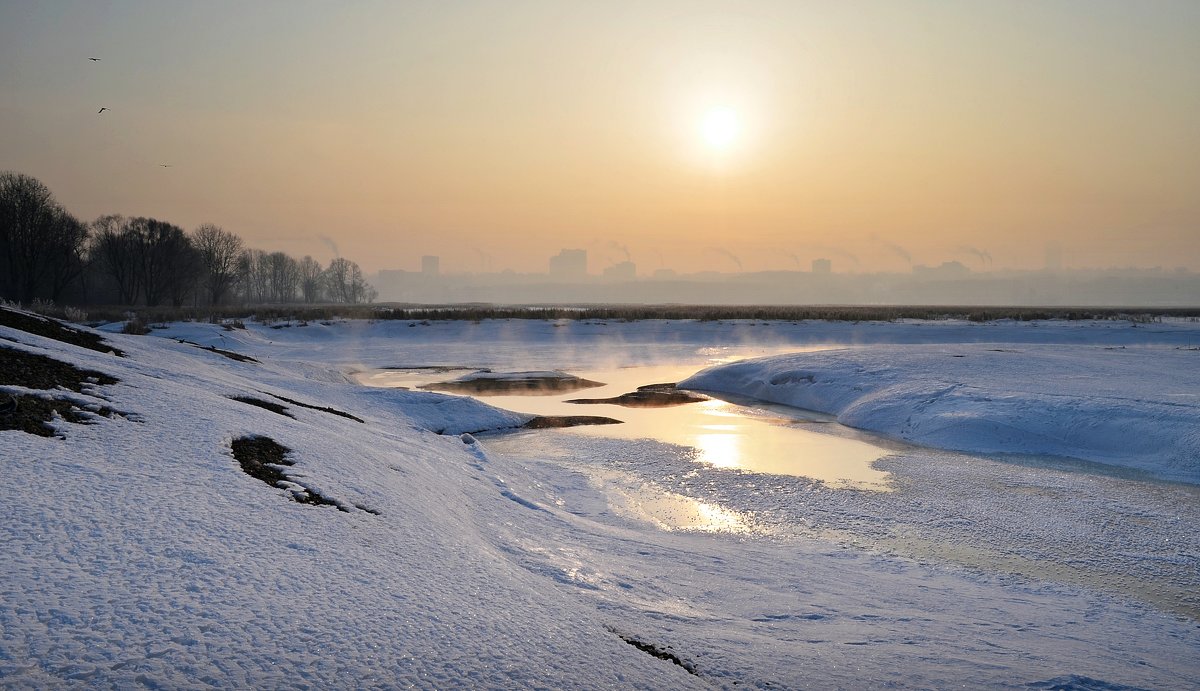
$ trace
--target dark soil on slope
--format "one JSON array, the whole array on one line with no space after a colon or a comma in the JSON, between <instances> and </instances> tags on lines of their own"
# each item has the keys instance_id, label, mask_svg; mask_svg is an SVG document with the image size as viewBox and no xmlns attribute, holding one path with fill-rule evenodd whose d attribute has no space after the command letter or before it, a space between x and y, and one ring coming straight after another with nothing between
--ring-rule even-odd
<instances>
[{"instance_id":1,"label":"dark soil on slope","mask_svg":"<svg viewBox=\"0 0 1200 691\"><path fill-rule=\"evenodd\" d=\"M265 409L280 415L295 419L293 415L288 411L287 407L280 404L249 396L240 395L238 396L229 396L230 399ZM327 413L353 420L357 422L365 424L364 420L348 413L333 408L308 404L275 394L268 393L269 396L296 406Z\"/></svg>"},{"instance_id":2,"label":"dark soil on slope","mask_svg":"<svg viewBox=\"0 0 1200 691\"><path fill-rule=\"evenodd\" d=\"M652 643L648 643L623 633L609 626L609 630L626 643L638 649L659 659L671 662L693 675L699 676L698 670L694 664L682 659L667 648L664 648Z\"/></svg>"},{"instance_id":3,"label":"dark soil on slope","mask_svg":"<svg viewBox=\"0 0 1200 691\"><path fill-rule=\"evenodd\" d=\"M340 410L324 406L319 406L308 404L289 398L275 394L267 394L273 397L299 407L327 413L353 420L357 422L365 424L364 420L356 416Z\"/></svg>"},{"instance_id":4,"label":"dark soil on slope","mask_svg":"<svg viewBox=\"0 0 1200 691\"><path fill-rule=\"evenodd\" d=\"M63 398L49 398L31 394L0 394L0 430L16 430L43 437L61 436L50 423L57 417L64 421L76 424L93 424L99 416L110 418L117 416L128 417L128 415L105 406L83 403Z\"/></svg>"},{"instance_id":5,"label":"dark soil on slope","mask_svg":"<svg viewBox=\"0 0 1200 691\"><path fill-rule=\"evenodd\" d=\"M197 348L215 353L239 362L245 362L258 363L261 362L250 356L227 350L220 349L213 346L205 346L189 341L182 339L175 339L180 343L191 345Z\"/></svg>"},{"instance_id":6,"label":"dark soil on slope","mask_svg":"<svg viewBox=\"0 0 1200 691\"><path fill-rule=\"evenodd\" d=\"M246 474L274 487L289 489L287 483L299 486L303 491L291 491L290 495L293 500L303 504L332 506L343 512L351 511L338 502L319 493L285 474L282 468L292 466L296 463L287 457L291 450L268 437L262 436L248 436L234 439L231 445L233 454Z\"/></svg>"},{"instance_id":7,"label":"dark soil on slope","mask_svg":"<svg viewBox=\"0 0 1200 691\"><path fill-rule=\"evenodd\" d=\"M91 424L99 416L108 417L129 415L99 404L76 401L59 395L42 396L33 394L0 392L0 430L17 430L40 436L50 437L58 434L50 424L56 417L65 421L78 424ZM94 393L95 387L118 383L118 379L102 372L84 369L50 357L5 346L0 346L0 385L16 386L51 391L64 389L80 393ZM0 314L26 316L7 310L0 310Z\"/></svg>"},{"instance_id":8,"label":"dark soil on slope","mask_svg":"<svg viewBox=\"0 0 1200 691\"><path fill-rule=\"evenodd\" d=\"M289 418L296 419L287 410L283 405L248 396L229 396L230 399L247 404L252 405Z\"/></svg>"},{"instance_id":9,"label":"dark soil on slope","mask_svg":"<svg viewBox=\"0 0 1200 691\"><path fill-rule=\"evenodd\" d=\"M125 353L105 342L98 333L69 326L57 320L28 313L16 311L5 307L0 307L0 325L77 346L104 353L112 353L123 358Z\"/></svg>"},{"instance_id":10,"label":"dark soil on slope","mask_svg":"<svg viewBox=\"0 0 1200 691\"><path fill-rule=\"evenodd\" d=\"M53 389L60 387L81 393L86 386L116 384L119 380L112 376L98 371L81 369L69 364L49 357L0 345L0 385L12 385L35 389Z\"/></svg>"}]
</instances>

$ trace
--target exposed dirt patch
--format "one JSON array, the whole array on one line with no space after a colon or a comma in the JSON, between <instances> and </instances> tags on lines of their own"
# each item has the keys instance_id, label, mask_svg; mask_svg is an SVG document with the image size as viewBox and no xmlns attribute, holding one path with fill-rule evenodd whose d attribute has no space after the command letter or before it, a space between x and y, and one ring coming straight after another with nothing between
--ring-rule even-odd
<instances>
[{"instance_id":1,"label":"exposed dirt patch","mask_svg":"<svg viewBox=\"0 0 1200 691\"><path fill-rule=\"evenodd\" d=\"M130 416L98 403L83 402L60 396L41 396L32 394L0 392L0 430L18 430L44 437L60 436L50 424L55 418L77 424L91 424L99 417ZM81 393L93 393L92 387L117 383L119 379L98 371L81 369L50 357L0 345L0 385L12 385L32 389L53 390L62 388Z\"/></svg>"},{"instance_id":2,"label":"exposed dirt patch","mask_svg":"<svg viewBox=\"0 0 1200 691\"><path fill-rule=\"evenodd\" d=\"M246 474L274 486L278 483L286 480L286 476L278 466L291 466L295 463L285 457L291 451L268 437L241 437L233 440L231 446L234 456Z\"/></svg>"},{"instance_id":3,"label":"exposed dirt patch","mask_svg":"<svg viewBox=\"0 0 1200 691\"><path fill-rule=\"evenodd\" d=\"M533 418L522 426L528 429L541 429L560 428L577 426L592 425L622 424L623 421L607 417L579 415L580 416L541 416Z\"/></svg>"},{"instance_id":4,"label":"exposed dirt patch","mask_svg":"<svg viewBox=\"0 0 1200 691\"><path fill-rule=\"evenodd\" d=\"M105 342L99 334L92 331L87 331L66 325L56 320L38 315L17 311L4 307L0 307L0 325L103 353L112 353L118 356L125 357L123 352Z\"/></svg>"},{"instance_id":5,"label":"exposed dirt patch","mask_svg":"<svg viewBox=\"0 0 1200 691\"><path fill-rule=\"evenodd\" d=\"M422 389L479 395L543 395L603 386L602 382L597 382L565 374L540 372L520 373L506 373L502 375L494 375L485 371L478 374L459 379L422 385L418 388Z\"/></svg>"},{"instance_id":6,"label":"exposed dirt patch","mask_svg":"<svg viewBox=\"0 0 1200 691\"><path fill-rule=\"evenodd\" d=\"M575 404L611 404L634 408L654 408L669 407L711 400L707 396L686 390L678 389L674 383L665 383L640 386L636 391L609 398L581 399L572 399L564 402Z\"/></svg>"},{"instance_id":7,"label":"exposed dirt patch","mask_svg":"<svg viewBox=\"0 0 1200 691\"><path fill-rule=\"evenodd\" d=\"M267 394L275 398L303 408L315 410L332 414L356 421L365 424L364 420L346 412L329 407L318 406L304 403L275 394Z\"/></svg>"},{"instance_id":8,"label":"exposed dirt patch","mask_svg":"<svg viewBox=\"0 0 1200 691\"><path fill-rule=\"evenodd\" d=\"M644 642L633 637L622 633L613 628L609 627L609 630L616 635L623 641L632 646L657 658L671 662L679 666L692 675L700 676L694 664L680 658L667 648L663 648L653 644Z\"/></svg>"},{"instance_id":9,"label":"exposed dirt patch","mask_svg":"<svg viewBox=\"0 0 1200 691\"><path fill-rule=\"evenodd\" d=\"M296 463L287 457L291 450L264 436L248 436L234 439L231 445L233 454L245 473L272 486L289 490L291 498L295 501L303 504L332 506L343 512L350 512L350 509L306 486L284 473L281 467L291 467Z\"/></svg>"},{"instance_id":10,"label":"exposed dirt patch","mask_svg":"<svg viewBox=\"0 0 1200 691\"><path fill-rule=\"evenodd\" d=\"M250 356L230 351L217 348L213 346L203 346L193 342L182 339L177 339L178 342L194 346L194 347L219 354L227 358L240 362L247 362L258 363L261 362Z\"/></svg>"},{"instance_id":11,"label":"exposed dirt patch","mask_svg":"<svg viewBox=\"0 0 1200 691\"><path fill-rule=\"evenodd\" d=\"M61 387L81 393L86 386L116 384L118 379L98 371L81 369L69 364L43 355L15 349L5 346L0 346L0 384L19 386L34 389L52 389Z\"/></svg>"},{"instance_id":12,"label":"exposed dirt patch","mask_svg":"<svg viewBox=\"0 0 1200 691\"><path fill-rule=\"evenodd\" d=\"M232 400L255 406L292 419L296 419L291 414L287 412L287 408L283 405L247 396L228 396Z\"/></svg>"},{"instance_id":13,"label":"exposed dirt patch","mask_svg":"<svg viewBox=\"0 0 1200 691\"><path fill-rule=\"evenodd\" d=\"M94 424L99 417L112 418L117 416L129 418L128 414L98 404L82 402L64 398L45 397L31 394L10 394L0 393L0 430L16 430L43 437L61 436L50 423L57 418L75 424Z\"/></svg>"}]
</instances>

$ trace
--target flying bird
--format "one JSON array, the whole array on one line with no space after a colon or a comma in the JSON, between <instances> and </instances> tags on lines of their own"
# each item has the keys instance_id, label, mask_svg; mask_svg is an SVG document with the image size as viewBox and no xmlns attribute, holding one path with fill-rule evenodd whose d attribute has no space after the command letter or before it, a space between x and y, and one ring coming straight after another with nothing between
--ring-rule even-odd
<instances>
[{"instance_id":1,"label":"flying bird","mask_svg":"<svg viewBox=\"0 0 1200 691\"><path fill-rule=\"evenodd\" d=\"M98 114L101 114L107 110L110 110L106 107L103 107L99 109Z\"/></svg>"},{"instance_id":2,"label":"flying bird","mask_svg":"<svg viewBox=\"0 0 1200 691\"><path fill-rule=\"evenodd\" d=\"M173 167L172 164L159 164L160 167L168 168Z\"/></svg>"},{"instance_id":3,"label":"flying bird","mask_svg":"<svg viewBox=\"0 0 1200 691\"><path fill-rule=\"evenodd\" d=\"M99 61L102 59L95 57L89 57L88 60L93 61Z\"/></svg>"}]
</instances>

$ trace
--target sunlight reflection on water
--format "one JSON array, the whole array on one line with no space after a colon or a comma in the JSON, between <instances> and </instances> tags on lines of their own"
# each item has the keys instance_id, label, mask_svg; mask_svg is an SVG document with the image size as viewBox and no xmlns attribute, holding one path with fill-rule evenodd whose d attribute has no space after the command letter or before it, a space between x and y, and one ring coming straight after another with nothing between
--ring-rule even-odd
<instances>
[{"instance_id":1,"label":"sunlight reflection on water","mask_svg":"<svg viewBox=\"0 0 1200 691\"><path fill-rule=\"evenodd\" d=\"M543 396L483 395L479 399L500 408L547 416L576 415L597 415L619 419L625 424L577 427L562 431L566 433L635 440L648 439L694 448L696 461L721 468L800 476L820 480L831 486L887 491L888 473L873 468L873 463L888 453L885 449L854 438L829 418L816 413L763 404L740 405L719 399L665 408L629 408L611 404L571 404L564 401L577 398L608 398L631 392L644 385L679 381L697 371L695 366L657 365L583 370L571 373L606 385L576 392L553 392ZM392 370L361 374L360 382L374 386L415 386L459 377L466 371ZM829 433L838 429L846 433L841 435Z\"/></svg>"}]
</instances>

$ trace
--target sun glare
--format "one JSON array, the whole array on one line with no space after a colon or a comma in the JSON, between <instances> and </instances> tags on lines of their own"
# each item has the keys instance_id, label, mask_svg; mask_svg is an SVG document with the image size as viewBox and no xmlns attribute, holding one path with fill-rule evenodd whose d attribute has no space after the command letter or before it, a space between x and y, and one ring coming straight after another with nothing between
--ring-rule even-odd
<instances>
[{"instance_id":1,"label":"sun glare","mask_svg":"<svg viewBox=\"0 0 1200 691\"><path fill-rule=\"evenodd\" d=\"M729 108L722 107L711 109L704 114L700 124L700 134L706 145L713 151L722 152L729 150L737 141L741 133L741 124L736 112Z\"/></svg>"}]
</instances>

